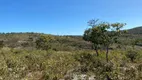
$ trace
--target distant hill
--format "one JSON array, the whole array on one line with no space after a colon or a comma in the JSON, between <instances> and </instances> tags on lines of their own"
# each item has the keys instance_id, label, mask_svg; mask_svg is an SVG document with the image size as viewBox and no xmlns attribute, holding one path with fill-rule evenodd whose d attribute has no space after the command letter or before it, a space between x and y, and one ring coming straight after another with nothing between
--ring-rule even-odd
<instances>
[{"instance_id":1,"label":"distant hill","mask_svg":"<svg viewBox=\"0 0 142 80\"><path fill-rule=\"evenodd\" d=\"M4 45L5 47L16 48L18 47L19 49L19 47L27 49L31 49L36 48L35 41L40 35L45 34L43 33L36 33L30 32L24 33L20 32L22 33L16 33L12 32L14 33L0 33L0 41L4 41ZM52 49L59 51L64 51L64 50L66 51L73 50L86 49L84 50L88 49L92 49L92 44L89 42L83 40L82 36L66 35L62 36L56 35L51 35L56 39L50 43L52 45ZM126 42L130 42L133 39L142 39L142 26L140 27L138 27L131 29L128 30L128 34L122 36L122 39L124 43L125 41L124 39L128 37L130 41L128 41L128 38ZM46 35L48 35L47 33Z\"/></svg>"},{"instance_id":2,"label":"distant hill","mask_svg":"<svg viewBox=\"0 0 142 80\"><path fill-rule=\"evenodd\" d=\"M131 34L142 34L142 26L138 26L140 27L136 27L128 30L128 33Z\"/></svg>"},{"instance_id":3,"label":"distant hill","mask_svg":"<svg viewBox=\"0 0 142 80\"><path fill-rule=\"evenodd\" d=\"M4 45L5 47L16 48L31 49L35 49L36 47L35 42L40 35L44 34L42 33L35 33L31 32L30 34L30 32L24 33L20 32L22 33L0 33L0 41L4 41ZM56 35L52 35L53 38L54 36L55 41L54 39L51 43L50 41L50 45L52 46L52 49L59 51L66 51L73 50L86 49L84 50L89 49L93 48L92 47L91 45L92 45L91 43L83 40L82 36L66 35L62 36ZM46 34L44 35L48 35L50 34Z\"/></svg>"}]
</instances>

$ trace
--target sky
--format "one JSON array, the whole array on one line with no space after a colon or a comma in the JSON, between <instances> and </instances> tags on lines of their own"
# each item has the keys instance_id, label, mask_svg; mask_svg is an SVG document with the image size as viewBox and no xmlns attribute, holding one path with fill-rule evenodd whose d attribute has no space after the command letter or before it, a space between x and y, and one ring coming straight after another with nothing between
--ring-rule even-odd
<instances>
[{"instance_id":1,"label":"sky","mask_svg":"<svg viewBox=\"0 0 142 80\"><path fill-rule=\"evenodd\" d=\"M60 35L82 35L85 29L89 28L87 22L92 19L99 19L102 21L111 22L109 23L118 22L127 23L127 26L124 27L124 29L128 29L139 26L142 26L142 0L0 0L0 32L6 32L4 33L11 32L37 32L49 34Z\"/></svg>"}]
</instances>

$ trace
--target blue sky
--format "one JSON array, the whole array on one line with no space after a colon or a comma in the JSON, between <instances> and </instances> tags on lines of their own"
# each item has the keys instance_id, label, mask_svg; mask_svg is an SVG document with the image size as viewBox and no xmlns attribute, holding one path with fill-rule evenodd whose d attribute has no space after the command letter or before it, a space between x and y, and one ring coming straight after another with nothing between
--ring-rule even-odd
<instances>
[{"instance_id":1,"label":"blue sky","mask_svg":"<svg viewBox=\"0 0 142 80\"><path fill-rule=\"evenodd\" d=\"M127 26L125 26L125 29L127 29L142 25L142 0L0 0L0 32L38 32L50 34L61 35L82 35L85 29L88 28L87 22L91 19L98 19L109 22L122 22L127 23Z\"/></svg>"}]
</instances>

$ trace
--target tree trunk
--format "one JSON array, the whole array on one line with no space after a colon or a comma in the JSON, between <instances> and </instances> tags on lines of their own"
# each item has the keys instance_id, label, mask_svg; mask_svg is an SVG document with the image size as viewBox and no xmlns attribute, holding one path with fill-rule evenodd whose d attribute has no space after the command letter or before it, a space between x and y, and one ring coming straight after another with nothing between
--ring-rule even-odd
<instances>
[{"instance_id":1,"label":"tree trunk","mask_svg":"<svg viewBox=\"0 0 142 80\"><path fill-rule=\"evenodd\" d=\"M113 80L107 75L106 74L106 79L109 80Z\"/></svg>"},{"instance_id":2,"label":"tree trunk","mask_svg":"<svg viewBox=\"0 0 142 80\"><path fill-rule=\"evenodd\" d=\"M97 56L99 56L98 49L96 46L95 49Z\"/></svg>"},{"instance_id":3,"label":"tree trunk","mask_svg":"<svg viewBox=\"0 0 142 80\"><path fill-rule=\"evenodd\" d=\"M106 60L108 63L108 58L109 48L107 45L106 50Z\"/></svg>"}]
</instances>

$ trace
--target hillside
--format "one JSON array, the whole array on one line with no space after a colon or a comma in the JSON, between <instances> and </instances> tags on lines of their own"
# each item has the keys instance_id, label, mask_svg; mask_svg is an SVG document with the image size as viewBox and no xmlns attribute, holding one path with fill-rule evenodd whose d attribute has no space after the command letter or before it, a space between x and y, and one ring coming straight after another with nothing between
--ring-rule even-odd
<instances>
[{"instance_id":1,"label":"hillside","mask_svg":"<svg viewBox=\"0 0 142 80\"><path fill-rule=\"evenodd\" d=\"M36 49L35 41L41 36L39 35L47 35L47 36L50 34L36 33L1 33L0 36L0 41L4 41L4 45L5 47L16 48L32 49ZM91 43L87 42L82 39L82 36L64 36L54 35L50 35L55 39L49 43L51 45L52 49L59 51L68 51L72 50L87 49L91 49Z\"/></svg>"},{"instance_id":2,"label":"hillside","mask_svg":"<svg viewBox=\"0 0 142 80\"><path fill-rule=\"evenodd\" d=\"M16 48L32 49L36 49L36 47L35 43L36 39L40 37L40 35L44 35L42 34L44 33L36 33L29 32L25 33L0 33L0 41L4 41L4 45L5 47ZM62 36L56 35L52 35L50 36L54 37L54 39L51 43L50 41L50 45L52 46L52 49L59 51L70 51L75 50L88 49L92 49L92 44L88 42L83 40L82 37L83 36L75 36L71 35L73 36L69 35L71 36L67 35ZM122 38L122 40L124 40L127 36L128 38L128 40L127 41L123 41L121 41L125 43L126 42L126 43L130 42L134 39L142 39L142 27L135 27L137 28L130 29L128 30L128 34L124 35ZM45 35L49 35L50 34L43 34Z\"/></svg>"},{"instance_id":3,"label":"hillside","mask_svg":"<svg viewBox=\"0 0 142 80\"><path fill-rule=\"evenodd\" d=\"M120 38L122 43L120 47L118 44L114 44L115 48L111 49L108 54L109 58L109 62L106 61L106 55L104 51L104 49L100 49L99 52L99 56L96 56L96 54L94 50L92 50L92 44L89 42L83 40L81 36L67 36L52 35L40 33L1 33L0 36L0 80L142 80L142 52L141 47L137 46L132 46L131 42L136 39L142 39L141 35L135 34L130 31L132 31L136 32L136 28L128 30L131 33L121 36ZM39 40L39 44L41 43L40 47L49 47L45 49L37 48L38 45L35 42ZM45 40L50 40L50 38L52 38L50 42L47 43L43 41ZM43 38L43 40L39 39ZM47 44L48 46L45 45Z\"/></svg>"},{"instance_id":4,"label":"hillside","mask_svg":"<svg viewBox=\"0 0 142 80\"><path fill-rule=\"evenodd\" d=\"M142 26L138 27L136 27L128 30L128 33L131 34L142 34Z\"/></svg>"}]
</instances>

